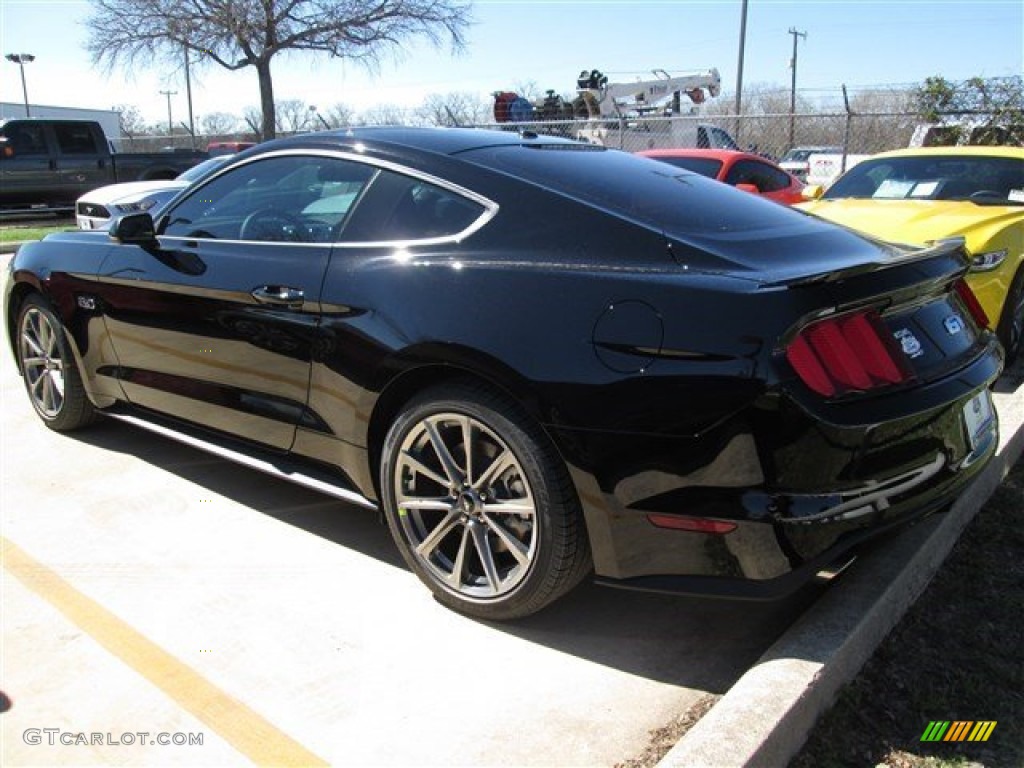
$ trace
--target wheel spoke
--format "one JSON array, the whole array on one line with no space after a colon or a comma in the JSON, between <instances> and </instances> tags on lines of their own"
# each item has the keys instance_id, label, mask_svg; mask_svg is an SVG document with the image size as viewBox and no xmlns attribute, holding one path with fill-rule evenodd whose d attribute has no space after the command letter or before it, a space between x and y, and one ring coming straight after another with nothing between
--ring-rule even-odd
<instances>
[{"instance_id":1,"label":"wheel spoke","mask_svg":"<svg viewBox=\"0 0 1024 768\"><path fill-rule=\"evenodd\" d=\"M469 543L470 535L468 527L463 527L461 539L454 563L453 568L448 580L451 585L458 588L462 586L462 578L465 568L465 558Z\"/></svg>"},{"instance_id":2,"label":"wheel spoke","mask_svg":"<svg viewBox=\"0 0 1024 768\"><path fill-rule=\"evenodd\" d=\"M63 400L64 394L64 382L62 372L59 368L48 372L49 377L51 378L51 382L56 392L59 396L61 400Z\"/></svg>"},{"instance_id":3,"label":"wheel spoke","mask_svg":"<svg viewBox=\"0 0 1024 768\"><path fill-rule=\"evenodd\" d=\"M487 540L487 527L479 525L471 525L470 529L475 547L487 580L493 591L498 593L500 586L500 579L495 562L494 557Z\"/></svg>"},{"instance_id":4,"label":"wheel spoke","mask_svg":"<svg viewBox=\"0 0 1024 768\"><path fill-rule=\"evenodd\" d=\"M416 548L416 552L422 557L429 558L447 534L459 523L461 516L459 511L452 509L440 523L423 540Z\"/></svg>"},{"instance_id":5,"label":"wheel spoke","mask_svg":"<svg viewBox=\"0 0 1024 768\"><path fill-rule=\"evenodd\" d=\"M45 357L25 357L22 361L23 366L30 366L34 367L43 365L45 362Z\"/></svg>"},{"instance_id":6,"label":"wheel spoke","mask_svg":"<svg viewBox=\"0 0 1024 768\"><path fill-rule=\"evenodd\" d=\"M409 498L400 500L398 506L403 509L409 510L426 511L449 511L453 509L453 504L451 499L437 498Z\"/></svg>"},{"instance_id":7,"label":"wheel spoke","mask_svg":"<svg viewBox=\"0 0 1024 768\"><path fill-rule=\"evenodd\" d=\"M45 385L44 379L46 379L45 370L36 378L30 382L33 397L38 402L42 402L42 390Z\"/></svg>"},{"instance_id":8,"label":"wheel spoke","mask_svg":"<svg viewBox=\"0 0 1024 768\"><path fill-rule=\"evenodd\" d=\"M437 429L435 421L427 419L423 423L431 443L445 471L449 478L449 482L456 486L461 486L463 480L463 476L461 470L455 462L441 436Z\"/></svg>"},{"instance_id":9,"label":"wheel spoke","mask_svg":"<svg viewBox=\"0 0 1024 768\"><path fill-rule=\"evenodd\" d=\"M402 455L402 459L407 466L422 475L430 479L441 486L451 486L450 481L424 464L424 463L407 451L403 451Z\"/></svg>"},{"instance_id":10,"label":"wheel spoke","mask_svg":"<svg viewBox=\"0 0 1024 768\"><path fill-rule=\"evenodd\" d=\"M45 356L44 352L38 341L38 335L30 333L31 328L28 328L23 332L22 337L23 341L30 347L33 354L41 358Z\"/></svg>"},{"instance_id":11,"label":"wheel spoke","mask_svg":"<svg viewBox=\"0 0 1024 768\"><path fill-rule=\"evenodd\" d=\"M524 566L529 563L529 557L528 548L516 537L499 523L491 518L485 513L482 518L490 529L502 540L519 563Z\"/></svg>"},{"instance_id":12,"label":"wheel spoke","mask_svg":"<svg viewBox=\"0 0 1024 768\"><path fill-rule=\"evenodd\" d=\"M47 374L41 377L43 382L42 391L42 403L44 410L51 413L54 409L54 398L53 383L51 377Z\"/></svg>"},{"instance_id":13,"label":"wheel spoke","mask_svg":"<svg viewBox=\"0 0 1024 768\"><path fill-rule=\"evenodd\" d=\"M473 486L473 472L472 461L473 445L472 436L473 428L471 420L467 416L463 416L460 420L462 428L464 452L465 454L465 478L464 482L469 486Z\"/></svg>"},{"instance_id":14,"label":"wheel spoke","mask_svg":"<svg viewBox=\"0 0 1024 768\"><path fill-rule=\"evenodd\" d=\"M507 450L503 450L490 464L473 485L474 490L483 491L487 489L494 481L498 477L508 469L515 465L515 460L511 453Z\"/></svg>"},{"instance_id":15,"label":"wheel spoke","mask_svg":"<svg viewBox=\"0 0 1024 768\"><path fill-rule=\"evenodd\" d=\"M500 501L492 503L484 504L484 511L490 514L512 514L533 516L535 512L533 504L528 500L522 500Z\"/></svg>"}]
</instances>

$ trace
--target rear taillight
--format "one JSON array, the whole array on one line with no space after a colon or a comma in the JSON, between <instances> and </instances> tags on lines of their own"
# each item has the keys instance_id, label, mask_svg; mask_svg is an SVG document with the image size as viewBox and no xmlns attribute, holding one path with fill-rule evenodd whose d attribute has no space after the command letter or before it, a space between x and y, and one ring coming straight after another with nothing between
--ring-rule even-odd
<instances>
[{"instance_id":1,"label":"rear taillight","mask_svg":"<svg viewBox=\"0 0 1024 768\"><path fill-rule=\"evenodd\" d=\"M977 324L982 328L989 328L989 319L986 313L969 284L965 280L961 279L954 284L955 291Z\"/></svg>"},{"instance_id":2,"label":"rear taillight","mask_svg":"<svg viewBox=\"0 0 1024 768\"><path fill-rule=\"evenodd\" d=\"M786 349L787 359L803 382L812 390L826 397L832 397L854 391L865 391L909 380L914 375L907 362L895 345L875 311L820 320L803 329Z\"/></svg>"}]
</instances>

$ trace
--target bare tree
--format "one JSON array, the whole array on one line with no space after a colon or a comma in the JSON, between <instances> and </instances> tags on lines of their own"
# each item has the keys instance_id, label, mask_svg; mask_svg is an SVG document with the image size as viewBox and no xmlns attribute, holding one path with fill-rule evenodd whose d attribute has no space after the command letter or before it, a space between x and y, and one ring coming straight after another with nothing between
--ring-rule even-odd
<instances>
[{"instance_id":1,"label":"bare tree","mask_svg":"<svg viewBox=\"0 0 1024 768\"><path fill-rule=\"evenodd\" d=\"M361 113L356 122L360 125L383 125L394 126L407 125L412 122L406 109L400 106L392 104L379 104Z\"/></svg>"},{"instance_id":2,"label":"bare tree","mask_svg":"<svg viewBox=\"0 0 1024 768\"><path fill-rule=\"evenodd\" d=\"M121 104L112 106L112 110L119 112L119 123L122 133L132 142L136 136L144 135L148 133L149 129L142 117L137 107L131 105Z\"/></svg>"},{"instance_id":3,"label":"bare tree","mask_svg":"<svg viewBox=\"0 0 1024 768\"><path fill-rule=\"evenodd\" d=\"M182 3L165 0L94 0L94 10L86 22L89 32L87 47L96 63L111 68L117 65L131 66L137 59L149 64L155 56L179 63L186 48L200 64L211 61L229 70L256 68L260 91L263 139L274 138L276 125L271 64L273 58L284 51L311 51L351 60L373 69L388 51L397 56L412 38L425 38L436 46L449 39L454 52L464 48L464 32L470 22L469 0L225 0L191 0Z\"/></svg>"},{"instance_id":4,"label":"bare tree","mask_svg":"<svg viewBox=\"0 0 1024 768\"><path fill-rule=\"evenodd\" d=\"M265 138L262 131L262 115L258 107L250 106L243 109L243 119L250 131L256 135L258 139Z\"/></svg>"},{"instance_id":5,"label":"bare tree","mask_svg":"<svg viewBox=\"0 0 1024 768\"><path fill-rule=\"evenodd\" d=\"M355 119L354 111L346 105L341 103L336 103L326 110L326 113L321 113L322 119L333 129L345 127L352 125Z\"/></svg>"},{"instance_id":6,"label":"bare tree","mask_svg":"<svg viewBox=\"0 0 1024 768\"><path fill-rule=\"evenodd\" d=\"M289 99L276 102L276 129L283 133L296 133L317 128L310 125L310 119L316 116L310 113L309 105L301 99Z\"/></svg>"},{"instance_id":7,"label":"bare tree","mask_svg":"<svg viewBox=\"0 0 1024 768\"><path fill-rule=\"evenodd\" d=\"M465 92L452 92L445 94L429 94L414 112L416 121L437 126L468 126L491 121L492 106L490 102L486 102L477 94Z\"/></svg>"},{"instance_id":8,"label":"bare tree","mask_svg":"<svg viewBox=\"0 0 1024 768\"><path fill-rule=\"evenodd\" d=\"M201 130L204 135L222 135L234 133L238 127L239 119L234 115L223 112L215 112L204 115L200 120Z\"/></svg>"}]
</instances>

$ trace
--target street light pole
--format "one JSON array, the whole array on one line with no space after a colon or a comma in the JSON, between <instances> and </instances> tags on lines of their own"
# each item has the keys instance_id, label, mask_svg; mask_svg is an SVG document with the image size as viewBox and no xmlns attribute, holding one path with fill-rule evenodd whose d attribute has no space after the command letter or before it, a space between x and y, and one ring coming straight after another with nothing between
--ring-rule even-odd
<instances>
[{"instance_id":1,"label":"street light pole","mask_svg":"<svg viewBox=\"0 0 1024 768\"><path fill-rule=\"evenodd\" d=\"M178 92L167 90L168 91L161 90L160 93L166 96L167 100L168 124L168 137L171 137L173 133L173 127L171 105L171 96L176 95Z\"/></svg>"},{"instance_id":2,"label":"street light pole","mask_svg":"<svg viewBox=\"0 0 1024 768\"><path fill-rule=\"evenodd\" d=\"M20 54L8 54L4 57L9 61L19 65L23 94L24 102L26 113L26 117L31 117L30 106L27 92L27 88L24 67L24 63L31 63L35 58L34 54L22 53Z\"/></svg>"},{"instance_id":3,"label":"street light pole","mask_svg":"<svg viewBox=\"0 0 1024 768\"><path fill-rule=\"evenodd\" d=\"M795 124L795 105L796 87L798 46L797 48L798 37L803 37L806 41L807 35L806 31L800 32L795 27L791 27L787 32L793 36L793 51L791 63L792 70L789 133L789 148L792 148L794 144Z\"/></svg>"},{"instance_id":4,"label":"street light pole","mask_svg":"<svg viewBox=\"0 0 1024 768\"><path fill-rule=\"evenodd\" d=\"M190 71L189 50L187 44L184 48L185 76L189 121L189 131L191 139L191 146L194 151L195 148L195 128L193 114L193 106L191 85L190 78Z\"/></svg>"}]
</instances>

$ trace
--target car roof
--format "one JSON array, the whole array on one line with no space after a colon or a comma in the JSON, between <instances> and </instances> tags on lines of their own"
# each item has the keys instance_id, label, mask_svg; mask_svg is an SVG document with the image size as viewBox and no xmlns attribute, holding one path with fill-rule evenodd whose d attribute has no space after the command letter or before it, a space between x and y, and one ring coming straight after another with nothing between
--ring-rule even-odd
<instances>
[{"instance_id":1,"label":"car roof","mask_svg":"<svg viewBox=\"0 0 1024 768\"><path fill-rule=\"evenodd\" d=\"M704 157L724 160L741 157L758 157L749 153L737 150L706 148L669 148L667 149L656 149L640 151L639 155L653 158L664 157Z\"/></svg>"},{"instance_id":2,"label":"car roof","mask_svg":"<svg viewBox=\"0 0 1024 768\"><path fill-rule=\"evenodd\" d=\"M410 149L452 156L461 152L487 147L524 145L565 144L577 145L581 143L563 138L540 135L529 131L522 132L484 129L430 127L363 127L304 134L265 143L247 151L246 156L251 157L266 151L288 148L354 148L359 144L366 150L406 152Z\"/></svg>"},{"instance_id":3,"label":"car roof","mask_svg":"<svg viewBox=\"0 0 1024 768\"><path fill-rule=\"evenodd\" d=\"M931 147L907 148L879 153L867 159L873 159L887 157L942 156L985 157L1003 157L1024 159L1024 148L1004 146L946 146L944 147Z\"/></svg>"}]
</instances>

